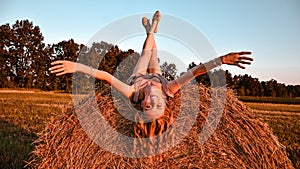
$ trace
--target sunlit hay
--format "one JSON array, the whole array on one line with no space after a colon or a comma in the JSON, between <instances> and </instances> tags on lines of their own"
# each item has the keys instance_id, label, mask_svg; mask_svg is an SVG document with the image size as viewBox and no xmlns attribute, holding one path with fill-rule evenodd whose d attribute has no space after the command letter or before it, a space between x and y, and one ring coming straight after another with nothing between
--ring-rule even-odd
<instances>
[{"instance_id":1,"label":"sunlit hay","mask_svg":"<svg viewBox=\"0 0 300 169\"><path fill-rule=\"evenodd\" d=\"M202 144L199 143L199 136L208 116L211 100L211 91L209 88L199 85L200 102L197 120L188 134L174 147L158 156L142 158L132 158L116 155L110 152L104 150L89 138L81 126L73 109L69 106L63 116L51 122L39 136L29 165L34 168L194 168L263 168L267 169L278 168L293 168L292 164L285 153L285 149L279 142L267 125L259 120L251 111L251 110L238 100L232 90L227 90L226 103L224 111L216 130L207 141ZM100 110L105 118L114 129L123 134L131 137L144 138L150 137L154 134L159 134L172 127L173 120L178 120L178 113L181 106L185 104L191 104L186 101L181 101L180 94L176 94L175 97L169 100L167 110L164 117L158 121L147 124L133 122L121 116L115 108L111 96L99 93L97 96L97 103ZM84 108L81 113L87 113L89 106L93 100L89 99L84 99L81 104ZM144 144L141 140L131 146L133 149L140 145ZM112 135L107 141L114 140L116 136ZM180 134L170 132L170 139L173 135ZM217 92L225 89L220 88L213 91ZM132 151L127 147L122 147L127 151ZM123 146L118 144L117 149ZM147 150L147 148L140 150L143 151Z\"/></svg>"}]
</instances>

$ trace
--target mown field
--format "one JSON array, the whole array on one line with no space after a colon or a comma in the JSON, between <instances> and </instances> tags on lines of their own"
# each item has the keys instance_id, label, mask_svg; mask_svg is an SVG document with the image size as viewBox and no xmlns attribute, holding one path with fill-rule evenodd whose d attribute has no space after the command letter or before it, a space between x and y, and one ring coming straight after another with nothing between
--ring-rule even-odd
<instances>
[{"instance_id":1,"label":"mown field","mask_svg":"<svg viewBox=\"0 0 300 169\"><path fill-rule=\"evenodd\" d=\"M48 122L55 117L61 113L64 105L71 101L71 94L45 93L20 93L22 92L14 93L0 93L0 168L21 168L25 165L25 161L28 159L29 155L33 148L32 142L37 138L36 132L37 133L43 130Z\"/></svg>"},{"instance_id":2,"label":"mown field","mask_svg":"<svg viewBox=\"0 0 300 169\"><path fill-rule=\"evenodd\" d=\"M72 98L70 94L33 92L28 92L6 93L0 90L0 168L21 168L26 164L25 161L28 160L29 155L33 148L33 142L37 137L36 133L42 131L48 122L62 113L62 110L66 104L70 103ZM272 98L262 98L259 102L259 98L244 97L243 99L246 105L252 108L254 113L262 120L267 123L279 139L281 143L285 146L289 157L297 168L300 167L300 104L297 99L295 100L288 100L288 105L286 100L278 99L274 102L278 104L271 103ZM264 103L265 99L269 100ZM290 104L291 101L295 104Z\"/></svg>"}]
</instances>

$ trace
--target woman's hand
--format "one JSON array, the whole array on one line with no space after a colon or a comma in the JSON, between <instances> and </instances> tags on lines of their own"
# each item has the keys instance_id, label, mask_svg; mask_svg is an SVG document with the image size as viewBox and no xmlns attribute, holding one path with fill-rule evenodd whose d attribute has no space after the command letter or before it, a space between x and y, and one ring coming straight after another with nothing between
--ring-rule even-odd
<instances>
[{"instance_id":1,"label":"woman's hand","mask_svg":"<svg viewBox=\"0 0 300 169\"><path fill-rule=\"evenodd\" d=\"M250 52L244 51L242 52L235 52L227 54L223 56L221 56L221 58L222 64L235 65L243 69L245 69L245 67L240 64L246 64L250 65L253 60L253 58L245 56L243 55L249 55L252 53Z\"/></svg>"},{"instance_id":2,"label":"woman's hand","mask_svg":"<svg viewBox=\"0 0 300 169\"><path fill-rule=\"evenodd\" d=\"M77 64L76 66L77 63L69 61L57 60L59 61L55 61L51 63L52 67L48 69L52 72L51 73L57 74L55 75L60 76L68 73L72 73L76 72L76 68Z\"/></svg>"}]
</instances>

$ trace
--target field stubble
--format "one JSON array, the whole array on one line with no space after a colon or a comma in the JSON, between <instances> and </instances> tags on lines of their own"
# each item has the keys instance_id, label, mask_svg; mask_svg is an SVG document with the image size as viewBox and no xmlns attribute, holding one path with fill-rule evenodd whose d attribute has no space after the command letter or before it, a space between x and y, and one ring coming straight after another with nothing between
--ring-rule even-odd
<instances>
[{"instance_id":1,"label":"field stubble","mask_svg":"<svg viewBox=\"0 0 300 169\"><path fill-rule=\"evenodd\" d=\"M30 152L32 151L33 147L32 143L37 137L36 133L41 132L49 121L61 113L64 106L71 101L71 97L69 94L47 93L39 93L17 92L1 92L0 95L0 160L0 168L22 168L24 165L24 160L27 160Z\"/></svg>"}]
</instances>

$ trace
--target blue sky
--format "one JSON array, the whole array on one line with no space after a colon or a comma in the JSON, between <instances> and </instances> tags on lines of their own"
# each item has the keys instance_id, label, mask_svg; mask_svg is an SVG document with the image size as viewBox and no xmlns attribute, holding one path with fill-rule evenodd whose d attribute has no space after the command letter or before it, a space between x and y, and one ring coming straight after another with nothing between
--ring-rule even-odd
<instances>
[{"instance_id":1,"label":"blue sky","mask_svg":"<svg viewBox=\"0 0 300 169\"><path fill-rule=\"evenodd\" d=\"M152 12L158 9L164 14L175 16L185 20L201 31L211 43L219 55L234 51L249 50L253 52L253 56L255 60L252 65L245 70L241 70L237 68L226 66L224 68L235 74L249 74L262 80L266 80L275 79L279 82L289 84L300 84L300 56L299 52L300 46L300 0L228 0L224 1L218 0L204 1L198 0L188 1L178 0L152 1L129 0L93 1L92 2L80 0L76 1L60 0L43 1L39 0L0 0L0 24L8 23L12 24L17 20L28 19L40 27L45 39L45 43L56 43L62 40L67 40L72 38L78 43L86 44L91 37L100 29L121 18L136 14ZM134 45L140 47L142 42Z\"/></svg>"}]
</instances>

